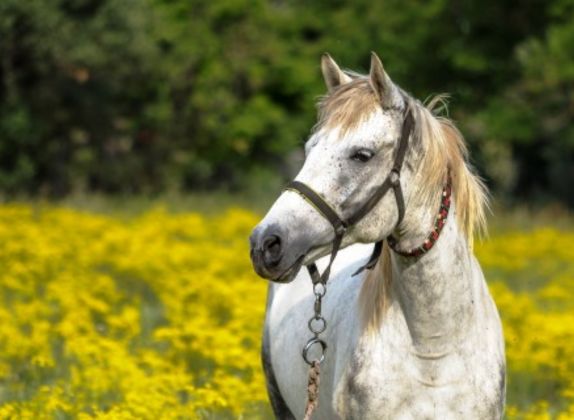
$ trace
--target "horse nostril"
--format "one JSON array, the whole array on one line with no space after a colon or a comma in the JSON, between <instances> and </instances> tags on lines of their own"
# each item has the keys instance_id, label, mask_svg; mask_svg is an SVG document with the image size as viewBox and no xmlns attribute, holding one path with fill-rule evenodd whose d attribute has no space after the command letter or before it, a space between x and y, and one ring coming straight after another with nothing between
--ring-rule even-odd
<instances>
[{"instance_id":1,"label":"horse nostril","mask_svg":"<svg viewBox=\"0 0 574 420\"><path fill-rule=\"evenodd\" d=\"M267 265L277 265L281 259L282 255L281 238L277 235L270 235L263 241L264 260Z\"/></svg>"}]
</instances>

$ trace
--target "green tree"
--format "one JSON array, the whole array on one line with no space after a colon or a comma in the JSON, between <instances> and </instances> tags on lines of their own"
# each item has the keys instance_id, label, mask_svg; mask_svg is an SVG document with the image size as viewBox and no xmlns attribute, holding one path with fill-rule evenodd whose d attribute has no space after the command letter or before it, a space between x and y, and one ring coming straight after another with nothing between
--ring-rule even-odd
<instances>
[{"instance_id":1,"label":"green tree","mask_svg":"<svg viewBox=\"0 0 574 420\"><path fill-rule=\"evenodd\" d=\"M495 1L447 0L384 1L218 0L53 0L1 0L0 7L0 188L5 194L22 192L61 195L70 191L141 192L220 186L238 187L260 181L284 166L290 151L301 145L315 121L314 102L324 91L319 69L319 55L328 50L342 66L366 72L371 49L378 52L395 81L419 98L446 91L452 94L452 115L470 141L474 161L495 189L516 197L546 196L572 203L574 199L566 182L572 171L572 34L574 26L572 0Z\"/></svg>"},{"instance_id":2,"label":"green tree","mask_svg":"<svg viewBox=\"0 0 574 420\"><path fill-rule=\"evenodd\" d=\"M154 100L161 78L154 64L158 56L158 48L148 36L149 19L145 5L139 0L116 1L64 0L49 2L34 0L23 2L16 0L3 0L0 4L1 101L0 106L0 188L9 192L19 191L38 192L61 195L73 188L115 190L137 188L140 182L153 177L155 164L148 159L161 157L163 145L158 142L145 116L146 109Z\"/></svg>"},{"instance_id":3,"label":"green tree","mask_svg":"<svg viewBox=\"0 0 574 420\"><path fill-rule=\"evenodd\" d=\"M519 44L515 50L514 58L519 67L516 79L497 94L491 97L479 116L482 126L480 133L491 150L499 151L498 155L490 156L492 172L496 173L497 166L507 166L510 159L512 171L505 171L499 176L510 175L511 182L505 187L519 198L558 199L574 207L574 195L570 184L574 175L574 65L574 2L554 2L550 10L552 20L542 35L529 37Z\"/></svg>"}]
</instances>

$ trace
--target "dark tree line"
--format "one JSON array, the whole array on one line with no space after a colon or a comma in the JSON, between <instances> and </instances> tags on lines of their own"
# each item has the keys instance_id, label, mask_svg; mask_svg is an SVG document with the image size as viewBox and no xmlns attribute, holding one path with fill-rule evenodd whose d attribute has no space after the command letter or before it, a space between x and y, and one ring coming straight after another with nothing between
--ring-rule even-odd
<instances>
[{"instance_id":1,"label":"dark tree line","mask_svg":"<svg viewBox=\"0 0 574 420\"><path fill-rule=\"evenodd\" d=\"M371 50L378 51L393 79L422 100L432 93L450 92L452 114L471 145L474 161L494 189L516 199L556 199L574 206L574 192L569 188L574 175L574 0L459 0L375 1L153 0L0 0L0 190L5 195L22 194L60 196L74 191L129 192L142 193L223 186L235 188L263 181L283 165L289 152L302 144L315 119L314 101L324 90L319 70L319 56L327 50L345 67L366 71Z\"/></svg>"}]
</instances>

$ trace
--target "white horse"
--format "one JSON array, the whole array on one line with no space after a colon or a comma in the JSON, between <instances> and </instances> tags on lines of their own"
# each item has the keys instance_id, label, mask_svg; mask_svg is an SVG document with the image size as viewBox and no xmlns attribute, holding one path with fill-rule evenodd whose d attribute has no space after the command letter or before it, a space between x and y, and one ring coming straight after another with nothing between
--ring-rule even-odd
<instances>
[{"instance_id":1,"label":"white horse","mask_svg":"<svg viewBox=\"0 0 574 420\"><path fill-rule=\"evenodd\" d=\"M478 262L471 251L473 234L484 226L484 213L487 202L485 188L469 166L462 136L448 119L434 116L431 105L425 107L394 84L384 70L379 58L373 53L368 77L342 71L328 54L322 57L322 71L329 92L319 103L319 121L306 145L306 160L296 179L313 189L343 220L363 206L389 175L396 155L406 113L412 114L413 124L399 180L404 200L404 217L400 219L398 199L391 193L384 195L361 220L348 228L342 240L342 248L332 269L321 311L329 324L322 336L328 346L321 370L319 404L314 414L316 419L491 419L503 416L505 396L505 357L501 323ZM284 191L251 235L251 255L256 272L270 281L262 352L269 396L277 419L302 418L305 409L308 369L300 352L311 335L306 325L313 312L313 294L310 276L301 268L331 253L335 230L318 209L293 190ZM374 242L394 237L393 250L386 244L381 258L374 268L353 276L369 257ZM449 215L438 215L447 182L452 191ZM319 268L326 266L326 259L319 260ZM425 251L408 253L419 248Z\"/></svg>"}]
</instances>

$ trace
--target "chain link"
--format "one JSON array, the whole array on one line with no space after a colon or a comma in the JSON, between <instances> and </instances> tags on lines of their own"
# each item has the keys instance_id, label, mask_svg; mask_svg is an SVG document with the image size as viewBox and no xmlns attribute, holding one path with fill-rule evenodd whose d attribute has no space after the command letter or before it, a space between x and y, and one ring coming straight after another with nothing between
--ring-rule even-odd
<instances>
[{"instance_id":1,"label":"chain link","mask_svg":"<svg viewBox=\"0 0 574 420\"><path fill-rule=\"evenodd\" d=\"M324 359L327 346L326 342L319 337L327 328L327 321L322 315L322 300L325 295L327 290L326 286L323 282L319 281L313 284L313 292L315 297L314 306L314 315L308 320L308 329L314 335L308 341L303 349L302 354L303 358L308 365L312 366L314 361L320 364ZM317 344L321 346L321 352L319 358L317 359L310 360L308 353L311 348Z\"/></svg>"}]
</instances>

